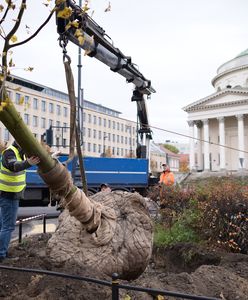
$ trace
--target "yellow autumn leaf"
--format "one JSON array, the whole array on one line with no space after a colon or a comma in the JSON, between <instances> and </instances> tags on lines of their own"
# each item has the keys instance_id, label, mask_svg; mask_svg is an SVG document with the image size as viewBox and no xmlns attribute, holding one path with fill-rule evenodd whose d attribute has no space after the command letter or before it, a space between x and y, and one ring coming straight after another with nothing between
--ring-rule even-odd
<instances>
[{"instance_id":1,"label":"yellow autumn leaf","mask_svg":"<svg viewBox=\"0 0 248 300\"><path fill-rule=\"evenodd\" d=\"M63 8L65 9L59 11L57 15L57 17L65 19L68 19L72 14L72 9L68 7Z\"/></svg>"},{"instance_id":2,"label":"yellow autumn leaf","mask_svg":"<svg viewBox=\"0 0 248 300\"><path fill-rule=\"evenodd\" d=\"M4 6L2 5L0 5L0 12L2 12L4 8Z\"/></svg>"},{"instance_id":3,"label":"yellow autumn leaf","mask_svg":"<svg viewBox=\"0 0 248 300\"><path fill-rule=\"evenodd\" d=\"M160 295L157 295L156 300L165 300L164 296Z\"/></svg>"},{"instance_id":4,"label":"yellow autumn leaf","mask_svg":"<svg viewBox=\"0 0 248 300\"><path fill-rule=\"evenodd\" d=\"M67 0L56 0L55 3L57 6L65 2Z\"/></svg>"},{"instance_id":5,"label":"yellow autumn leaf","mask_svg":"<svg viewBox=\"0 0 248 300\"><path fill-rule=\"evenodd\" d=\"M124 300L131 300L131 297L127 294L126 294L123 299Z\"/></svg>"},{"instance_id":6,"label":"yellow autumn leaf","mask_svg":"<svg viewBox=\"0 0 248 300\"><path fill-rule=\"evenodd\" d=\"M78 36L78 40L80 45L84 45L83 44L85 40L84 36L82 35L80 36Z\"/></svg>"},{"instance_id":7,"label":"yellow autumn leaf","mask_svg":"<svg viewBox=\"0 0 248 300\"><path fill-rule=\"evenodd\" d=\"M24 102L24 96L21 96L19 100L19 104L22 105Z\"/></svg>"},{"instance_id":8,"label":"yellow autumn leaf","mask_svg":"<svg viewBox=\"0 0 248 300\"><path fill-rule=\"evenodd\" d=\"M3 109L0 105L0 112L4 110Z\"/></svg>"},{"instance_id":9,"label":"yellow autumn leaf","mask_svg":"<svg viewBox=\"0 0 248 300\"><path fill-rule=\"evenodd\" d=\"M76 21L71 22L71 25L76 28L80 27L79 26L79 24L78 20L74 20Z\"/></svg>"},{"instance_id":10,"label":"yellow autumn leaf","mask_svg":"<svg viewBox=\"0 0 248 300\"><path fill-rule=\"evenodd\" d=\"M0 80L1 82L4 81L4 76L2 75L0 75Z\"/></svg>"},{"instance_id":11,"label":"yellow autumn leaf","mask_svg":"<svg viewBox=\"0 0 248 300\"><path fill-rule=\"evenodd\" d=\"M30 71L31 72L35 69L33 67L29 67L24 69L26 71Z\"/></svg>"},{"instance_id":12,"label":"yellow autumn leaf","mask_svg":"<svg viewBox=\"0 0 248 300\"><path fill-rule=\"evenodd\" d=\"M18 36L14 35L10 38L11 42L13 42L13 43L17 42L17 37Z\"/></svg>"}]
</instances>

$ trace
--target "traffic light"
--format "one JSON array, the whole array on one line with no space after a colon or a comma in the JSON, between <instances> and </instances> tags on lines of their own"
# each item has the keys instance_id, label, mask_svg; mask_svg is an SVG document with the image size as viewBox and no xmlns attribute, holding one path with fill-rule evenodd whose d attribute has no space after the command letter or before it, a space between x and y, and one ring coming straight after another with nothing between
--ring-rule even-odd
<instances>
[{"instance_id":1,"label":"traffic light","mask_svg":"<svg viewBox=\"0 0 248 300\"><path fill-rule=\"evenodd\" d=\"M51 147L52 145L53 147L53 131L51 126L50 128L46 130L46 135L45 133L46 137L46 144Z\"/></svg>"}]
</instances>

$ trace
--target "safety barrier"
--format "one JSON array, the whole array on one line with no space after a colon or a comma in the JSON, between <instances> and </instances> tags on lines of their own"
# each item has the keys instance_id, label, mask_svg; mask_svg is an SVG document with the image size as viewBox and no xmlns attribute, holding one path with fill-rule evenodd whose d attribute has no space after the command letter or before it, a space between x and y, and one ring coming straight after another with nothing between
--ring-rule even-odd
<instances>
[{"instance_id":1,"label":"safety barrier","mask_svg":"<svg viewBox=\"0 0 248 300\"><path fill-rule=\"evenodd\" d=\"M40 214L38 215L37 215L25 218L19 219L16 221L16 225L19 225L18 236L18 242L21 243L22 241L23 224L26 223L30 222L30 221L39 219L43 219L43 233L46 233L46 221L48 218L48 216L45 214ZM49 217L50 219L51 217L51 216Z\"/></svg>"},{"instance_id":2,"label":"safety barrier","mask_svg":"<svg viewBox=\"0 0 248 300\"><path fill-rule=\"evenodd\" d=\"M117 273L113 274L112 278L112 282L86 277L76 275L72 275L51 271L23 268L12 267L0 264L0 269L10 270L15 271L22 272L26 272L54 276L71 279L75 280L79 280L87 282L106 286L111 287L112 291L112 300L119 300L119 290L121 289L137 291L147 293L155 297L159 295L163 296L170 296L176 298L184 299L201 300L220 300L220 298L217 298L201 296L192 295L164 290L154 289L150 288L146 288L135 286L120 284Z\"/></svg>"}]
</instances>

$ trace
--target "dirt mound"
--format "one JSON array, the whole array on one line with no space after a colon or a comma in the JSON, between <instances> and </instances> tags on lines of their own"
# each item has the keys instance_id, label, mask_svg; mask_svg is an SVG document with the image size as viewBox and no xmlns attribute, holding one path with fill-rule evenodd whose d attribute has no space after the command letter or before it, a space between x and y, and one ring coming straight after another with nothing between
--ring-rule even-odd
<instances>
[{"instance_id":1,"label":"dirt mound","mask_svg":"<svg viewBox=\"0 0 248 300\"><path fill-rule=\"evenodd\" d=\"M145 272L136 280L128 283L134 285L180 292L189 294L209 296L229 300L246 300L248 293L248 255L240 254L222 253L218 251L213 251L191 244L180 244L173 247L154 249L152 260ZM102 299L111 299L111 288L81 281L31 273L27 273L14 271L0 270L0 299L85 299L89 300ZM55 264L47 257L45 253L47 242L50 237L50 234L42 234L26 238L21 245L16 244L12 244L10 251L11 256L18 257L18 260L6 260L4 264L10 266L36 269L40 269L107 280L111 282L111 279L93 269L67 263ZM122 290L120 299L124 299L124 296L128 294L132 299L143 300L155 299L152 295L139 292Z\"/></svg>"}]
</instances>

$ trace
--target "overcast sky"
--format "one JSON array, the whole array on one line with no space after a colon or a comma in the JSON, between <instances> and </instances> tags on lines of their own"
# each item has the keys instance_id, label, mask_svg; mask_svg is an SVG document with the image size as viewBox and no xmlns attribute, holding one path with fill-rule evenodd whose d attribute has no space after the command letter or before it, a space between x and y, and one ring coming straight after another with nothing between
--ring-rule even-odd
<instances>
[{"instance_id":1,"label":"overcast sky","mask_svg":"<svg viewBox=\"0 0 248 300\"><path fill-rule=\"evenodd\" d=\"M211 81L220 65L236 56L248 47L248 2L244 0L130 0L111 0L111 11L104 14L104 9L109 5L107 0L91 0L91 6L94 11L93 19L100 25L113 40L115 47L119 48L125 55L132 57L132 61L137 64L141 73L148 79L152 80L152 85L157 91L147 102L150 124L154 126L188 135L187 115L181 108L214 92ZM28 44L15 49L14 58L17 67L21 68L31 66L35 68L32 73L16 69L13 73L17 75L66 92L66 84L62 59L62 52L58 44L55 21L53 18L37 37ZM136 121L136 106L131 100L133 84L126 84L125 79L118 74L110 71L108 67L93 58L83 56L82 83L84 90L85 99L95 102L122 112L122 117ZM28 0L25 23L34 31L37 25L43 21L49 10L39 0ZM68 45L68 53L72 58L75 81L77 84L77 69L78 51L76 46ZM182 140L180 136L168 134L162 131L154 130L154 140L162 143L165 139Z\"/></svg>"}]
</instances>

